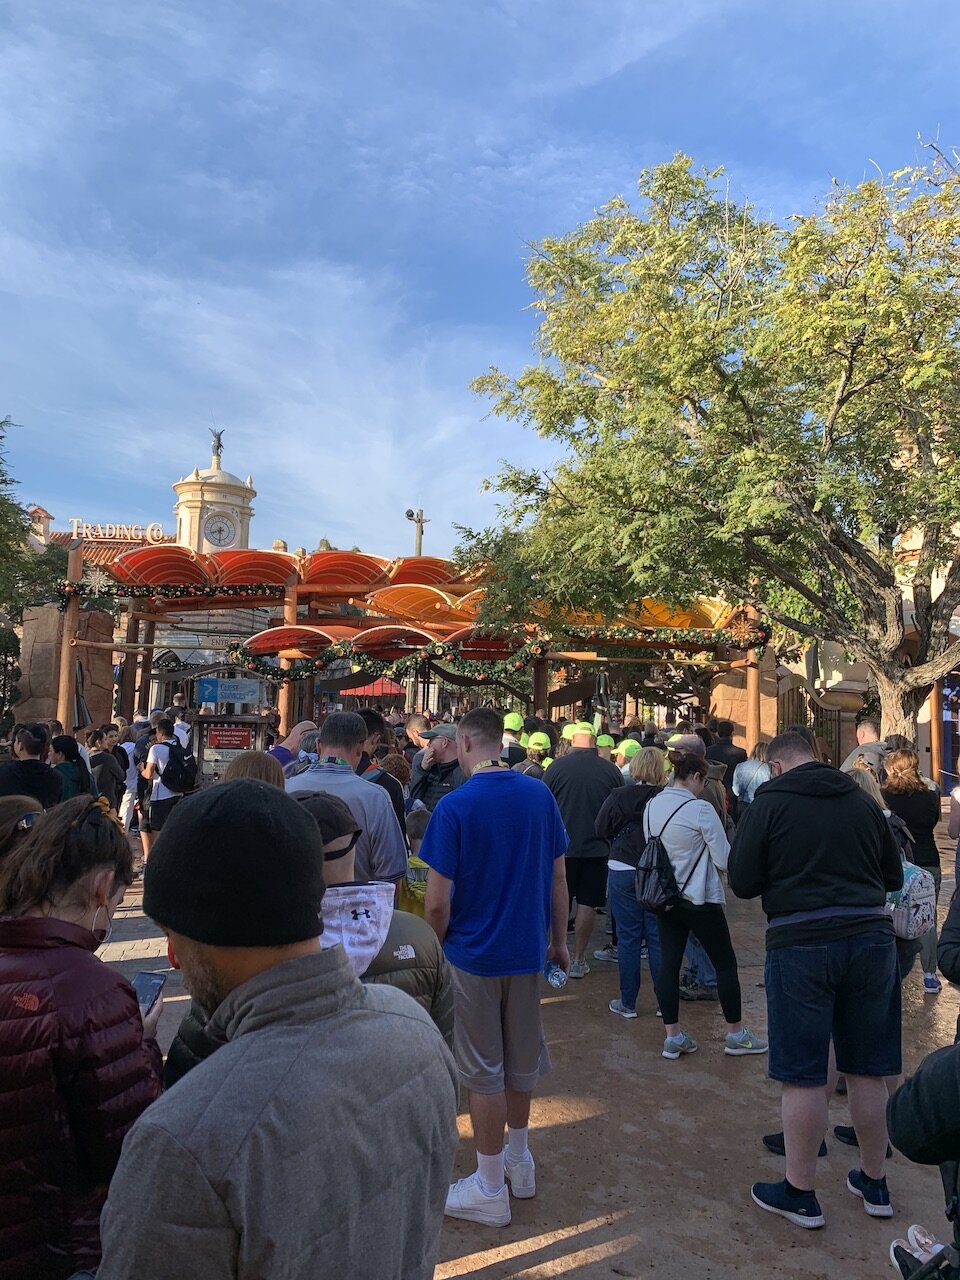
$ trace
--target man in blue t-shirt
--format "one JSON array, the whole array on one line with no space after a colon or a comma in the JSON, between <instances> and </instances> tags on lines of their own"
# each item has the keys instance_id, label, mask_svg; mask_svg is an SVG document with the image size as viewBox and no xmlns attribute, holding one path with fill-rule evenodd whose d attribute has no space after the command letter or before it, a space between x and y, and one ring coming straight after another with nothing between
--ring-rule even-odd
<instances>
[{"instance_id":1,"label":"man in blue t-shirt","mask_svg":"<svg viewBox=\"0 0 960 1280\"><path fill-rule=\"evenodd\" d=\"M469 1106L478 1159L477 1172L451 1185L446 1207L447 1215L502 1227L512 1220L505 1175L515 1196L526 1199L536 1194L535 1165L527 1143L532 1090L550 1066L540 1019L540 974L547 958L569 971L566 931L568 901L564 857L568 840L555 799L540 781L512 771L501 763L502 718L493 710L478 709L462 717L457 730L458 761L468 781L439 801L426 830L419 857L429 865L424 914L443 944L453 972L455 999L455 1050L462 1081L469 1093Z\"/></svg>"}]
</instances>

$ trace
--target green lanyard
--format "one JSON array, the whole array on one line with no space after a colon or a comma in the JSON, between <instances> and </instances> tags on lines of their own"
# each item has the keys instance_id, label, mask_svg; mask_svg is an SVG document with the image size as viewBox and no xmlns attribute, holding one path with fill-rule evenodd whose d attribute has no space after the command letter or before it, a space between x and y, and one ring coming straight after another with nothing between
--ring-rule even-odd
<instances>
[{"instance_id":1,"label":"green lanyard","mask_svg":"<svg viewBox=\"0 0 960 1280\"><path fill-rule=\"evenodd\" d=\"M327 757L322 757L319 762L322 765L335 765L344 767L349 769L351 767L349 762L337 756L331 756Z\"/></svg>"}]
</instances>

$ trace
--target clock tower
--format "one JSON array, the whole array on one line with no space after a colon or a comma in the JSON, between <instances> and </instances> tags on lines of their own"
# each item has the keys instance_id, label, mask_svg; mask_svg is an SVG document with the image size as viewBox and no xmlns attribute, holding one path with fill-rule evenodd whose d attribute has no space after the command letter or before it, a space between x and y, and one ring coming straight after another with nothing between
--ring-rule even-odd
<instances>
[{"instance_id":1,"label":"clock tower","mask_svg":"<svg viewBox=\"0 0 960 1280\"><path fill-rule=\"evenodd\" d=\"M176 543L207 554L222 550L245 549L249 547L249 529L253 511L252 502L256 495L250 475L245 480L221 468L222 432L212 432L215 441L210 467L195 470L172 486L177 498L174 510L177 520Z\"/></svg>"}]
</instances>

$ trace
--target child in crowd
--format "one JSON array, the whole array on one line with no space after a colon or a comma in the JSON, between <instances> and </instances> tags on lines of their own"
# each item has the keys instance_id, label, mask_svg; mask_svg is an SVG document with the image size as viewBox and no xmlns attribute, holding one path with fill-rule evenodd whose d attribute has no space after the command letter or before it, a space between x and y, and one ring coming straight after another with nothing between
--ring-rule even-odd
<instances>
[{"instance_id":1,"label":"child in crowd","mask_svg":"<svg viewBox=\"0 0 960 1280\"><path fill-rule=\"evenodd\" d=\"M406 878L400 882L398 907L403 910L424 918L424 904L428 866L417 856L431 815L428 809L418 809L408 814L406 818L406 831L410 849Z\"/></svg>"}]
</instances>

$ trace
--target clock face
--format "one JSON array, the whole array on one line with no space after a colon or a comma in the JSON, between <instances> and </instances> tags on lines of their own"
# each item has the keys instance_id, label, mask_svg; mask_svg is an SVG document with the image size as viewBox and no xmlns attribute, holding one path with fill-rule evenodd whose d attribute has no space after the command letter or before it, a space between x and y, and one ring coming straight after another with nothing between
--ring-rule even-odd
<instances>
[{"instance_id":1,"label":"clock face","mask_svg":"<svg viewBox=\"0 0 960 1280\"><path fill-rule=\"evenodd\" d=\"M227 515L218 514L210 517L204 523L204 536L207 542L216 547L227 547L233 542L236 536L236 527Z\"/></svg>"}]
</instances>

